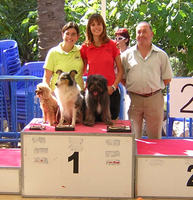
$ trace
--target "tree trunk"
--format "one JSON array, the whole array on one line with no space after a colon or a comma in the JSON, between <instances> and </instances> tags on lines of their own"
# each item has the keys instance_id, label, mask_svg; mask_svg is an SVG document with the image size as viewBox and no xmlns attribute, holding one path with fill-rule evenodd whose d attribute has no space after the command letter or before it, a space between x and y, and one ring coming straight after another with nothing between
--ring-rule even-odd
<instances>
[{"instance_id":1,"label":"tree trunk","mask_svg":"<svg viewBox=\"0 0 193 200\"><path fill-rule=\"evenodd\" d=\"M39 40L38 44L39 48L39 60L45 60L48 50L52 47L56 46L62 39L61 30L63 26L66 22L65 21L64 4L65 0L59 0L55 1L51 0L37 0L38 6L38 34Z\"/></svg>"}]
</instances>

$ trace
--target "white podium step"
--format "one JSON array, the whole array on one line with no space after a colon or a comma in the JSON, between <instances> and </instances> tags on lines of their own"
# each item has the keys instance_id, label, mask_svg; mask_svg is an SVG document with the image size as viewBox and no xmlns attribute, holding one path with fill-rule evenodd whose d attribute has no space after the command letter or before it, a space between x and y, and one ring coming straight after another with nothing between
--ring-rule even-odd
<instances>
[{"instance_id":1,"label":"white podium step","mask_svg":"<svg viewBox=\"0 0 193 200\"><path fill-rule=\"evenodd\" d=\"M134 195L134 141L133 134L129 133L112 133L106 132L106 125L100 123L92 127L88 127L81 125L77 125L75 131L69 131L63 132L54 130L54 127L46 127L46 130L40 131L29 130L27 126L22 133L22 179L23 177L22 194L25 197L105 197L132 198Z\"/></svg>"},{"instance_id":2,"label":"white podium step","mask_svg":"<svg viewBox=\"0 0 193 200\"><path fill-rule=\"evenodd\" d=\"M184 198L193 197L193 139L170 139L152 140L146 139L148 140L137 140L137 150L138 150L136 158L136 196L145 197L175 198Z\"/></svg>"},{"instance_id":3,"label":"white podium step","mask_svg":"<svg viewBox=\"0 0 193 200\"><path fill-rule=\"evenodd\" d=\"M19 194L20 192L20 176L21 158L21 150L19 149L0 149L0 191L1 194L8 194L10 193L15 194Z\"/></svg>"},{"instance_id":4,"label":"white podium step","mask_svg":"<svg viewBox=\"0 0 193 200\"><path fill-rule=\"evenodd\" d=\"M94 127L77 126L75 131L68 132L55 131L53 127L46 127L46 130L38 131L31 131L27 125L22 134L22 149L0 149L0 193L5 194L17 194L21 193L24 197L70 197L74 198L83 197L99 197L131 198L135 197L154 198L193 198L193 139L163 139L159 140L141 139L135 142L133 134L129 133L110 133L106 132L106 125L98 124Z\"/></svg>"}]
</instances>

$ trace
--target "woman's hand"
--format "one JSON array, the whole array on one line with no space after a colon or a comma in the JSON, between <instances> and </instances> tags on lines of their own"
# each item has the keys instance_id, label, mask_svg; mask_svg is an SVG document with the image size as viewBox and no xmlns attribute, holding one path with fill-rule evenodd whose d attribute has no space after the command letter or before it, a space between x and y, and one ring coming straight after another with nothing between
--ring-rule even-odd
<instances>
[{"instance_id":1,"label":"woman's hand","mask_svg":"<svg viewBox=\"0 0 193 200\"><path fill-rule=\"evenodd\" d=\"M113 91L114 93L114 88L113 90L112 86L108 86L108 94L111 95L112 95Z\"/></svg>"}]
</instances>

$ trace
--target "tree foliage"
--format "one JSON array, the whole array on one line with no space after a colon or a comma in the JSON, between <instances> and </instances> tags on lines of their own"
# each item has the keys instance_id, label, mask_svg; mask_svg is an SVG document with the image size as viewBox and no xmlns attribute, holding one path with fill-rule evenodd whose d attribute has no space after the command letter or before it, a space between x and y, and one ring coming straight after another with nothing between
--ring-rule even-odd
<instances>
[{"instance_id":1,"label":"tree foliage","mask_svg":"<svg viewBox=\"0 0 193 200\"><path fill-rule=\"evenodd\" d=\"M36 1L37 0L21 0L23 1L17 0L1 0L0 9L0 39L12 39L17 41L22 62L24 62L30 60L36 59L37 53L37 26L36 21L37 15L36 6L37 8Z\"/></svg>"},{"instance_id":2,"label":"tree foliage","mask_svg":"<svg viewBox=\"0 0 193 200\"><path fill-rule=\"evenodd\" d=\"M131 45L135 44L135 28L138 22L142 21L146 21L150 22L153 28L154 34L154 38L153 42L168 53L170 57L177 58L178 62L173 62L174 58L170 60L174 63L173 68L176 75L180 72L180 76L193 75L193 34L192 30L193 26L193 3L188 0L164 0L160 1L152 0L118 0L107 0L106 22L109 35L113 38L116 30L121 27L125 27L129 30L131 37ZM66 2L66 6L65 10L67 15L67 20L73 20L80 24L80 27L82 32L84 37L84 32L88 17L92 13L101 11L101 1L97 0L86 0L82 1L78 0L70 0ZM82 43L83 36L81 40Z\"/></svg>"},{"instance_id":3,"label":"tree foliage","mask_svg":"<svg viewBox=\"0 0 193 200\"><path fill-rule=\"evenodd\" d=\"M139 21L146 21L150 22L153 28L154 34L153 42L158 46L166 51L171 58L171 61L175 74L181 76L193 76L193 30L192 32L193 24L193 2L188 0L164 0L160 1L152 0L107 0L106 21L108 33L110 37L114 38L114 34L117 29L121 27L127 27L131 36L131 45L135 44L135 27ZM16 39L20 47L20 52L24 60L33 60L37 59L37 24L36 20L37 14L36 10L37 10L36 0L27 1L27 0L19 1L21 0L1 0L0 11L0 39L11 38ZM67 21L76 21L80 26L81 36L79 40L80 45L84 40L85 30L88 18L91 14L96 12L101 13L101 0L66 0L65 3L64 9Z\"/></svg>"}]
</instances>

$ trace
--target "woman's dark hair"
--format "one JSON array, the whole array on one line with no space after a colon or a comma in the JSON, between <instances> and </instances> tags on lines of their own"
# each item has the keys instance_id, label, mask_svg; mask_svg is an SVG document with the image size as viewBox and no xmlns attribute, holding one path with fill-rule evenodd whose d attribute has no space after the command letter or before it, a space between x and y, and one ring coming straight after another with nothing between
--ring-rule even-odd
<instances>
[{"instance_id":1,"label":"woman's dark hair","mask_svg":"<svg viewBox=\"0 0 193 200\"><path fill-rule=\"evenodd\" d=\"M76 31L79 36L79 32L80 33L78 25L74 22L68 22L68 23L64 25L62 29L62 33L63 33L67 30L71 28L74 28Z\"/></svg>"}]
</instances>

